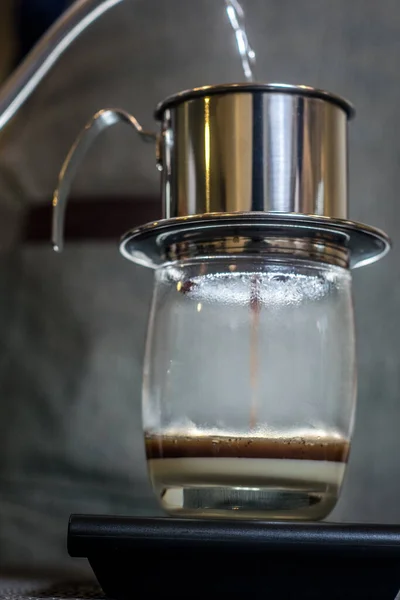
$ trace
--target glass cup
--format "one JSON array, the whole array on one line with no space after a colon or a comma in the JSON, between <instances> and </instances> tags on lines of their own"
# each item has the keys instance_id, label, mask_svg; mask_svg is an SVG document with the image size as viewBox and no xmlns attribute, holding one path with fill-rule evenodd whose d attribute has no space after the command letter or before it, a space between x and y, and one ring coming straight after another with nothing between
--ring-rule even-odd
<instances>
[{"instance_id":1,"label":"glass cup","mask_svg":"<svg viewBox=\"0 0 400 600\"><path fill-rule=\"evenodd\" d=\"M338 498L345 471L354 419L356 381L354 325L350 273L347 268L296 258L253 257L234 259L186 260L161 266L156 271L144 366L143 419L148 467L154 491L165 510L175 516L286 519L321 519L330 513Z\"/></svg>"}]
</instances>

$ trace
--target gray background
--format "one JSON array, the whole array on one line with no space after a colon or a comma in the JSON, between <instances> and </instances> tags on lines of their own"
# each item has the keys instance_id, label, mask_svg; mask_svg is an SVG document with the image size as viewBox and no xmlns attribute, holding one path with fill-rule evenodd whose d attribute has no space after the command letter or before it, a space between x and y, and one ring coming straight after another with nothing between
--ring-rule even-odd
<instances>
[{"instance_id":1,"label":"gray background","mask_svg":"<svg viewBox=\"0 0 400 600\"><path fill-rule=\"evenodd\" d=\"M0 552L4 564L33 563L60 564L67 560L63 541L69 512L107 512L131 514L155 514L156 509L148 487L141 436L140 409L142 355L153 275L120 258L116 244L69 244L61 256L53 254L49 246L23 245L17 240L26 205L50 200L60 165L74 137L92 113L106 105L118 105L133 112L145 126L152 126L152 107L166 95L190 86L244 80L222 0L127 0L96 23L66 54L0 138ZM398 261L400 255L398 195L400 79L398 69L400 50L400 5L397 0L250 0L242 3L247 8L249 33L258 57L258 80L316 85L347 96L357 107L357 117L350 127L351 217L387 230L395 242L394 252L380 263L354 272L354 292L358 330L359 400L354 443L344 492L332 519L350 521L400 522L399 482L399 313L400 287ZM73 192L82 195L157 193L158 183L151 148L142 145L129 130L116 128L105 135L85 162Z\"/></svg>"}]
</instances>

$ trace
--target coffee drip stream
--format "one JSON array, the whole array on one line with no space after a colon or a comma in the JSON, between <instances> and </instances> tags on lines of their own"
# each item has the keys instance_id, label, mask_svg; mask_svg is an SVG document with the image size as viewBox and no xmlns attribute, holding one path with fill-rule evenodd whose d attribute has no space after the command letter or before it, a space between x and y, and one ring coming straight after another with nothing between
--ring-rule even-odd
<instances>
[{"instance_id":1,"label":"coffee drip stream","mask_svg":"<svg viewBox=\"0 0 400 600\"><path fill-rule=\"evenodd\" d=\"M254 277L251 283L250 298L251 324L250 347L250 375L252 398L250 412L250 422L249 426L251 431L256 428L257 420L257 409L259 389L258 377L259 363L259 345L258 341L259 319L259 314L262 306L259 297L259 281L257 277Z\"/></svg>"}]
</instances>

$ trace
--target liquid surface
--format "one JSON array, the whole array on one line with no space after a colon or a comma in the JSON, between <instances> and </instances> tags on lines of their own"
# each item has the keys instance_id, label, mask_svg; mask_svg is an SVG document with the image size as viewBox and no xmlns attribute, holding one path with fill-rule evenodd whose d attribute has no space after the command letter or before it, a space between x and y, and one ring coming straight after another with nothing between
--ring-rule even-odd
<instances>
[{"instance_id":1,"label":"liquid surface","mask_svg":"<svg viewBox=\"0 0 400 600\"><path fill-rule=\"evenodd\" d=\"M328 515L336 504L344 474L349 445L343 441L309 442L305 439L270 440L249 438L222 437L202 438L179 438L147 436L146 447L150 476L158 497L164 509L169 513L182 516L190 516L267 519L271 518L288 519L321 519Z\"/></svg>"}]
</instances>

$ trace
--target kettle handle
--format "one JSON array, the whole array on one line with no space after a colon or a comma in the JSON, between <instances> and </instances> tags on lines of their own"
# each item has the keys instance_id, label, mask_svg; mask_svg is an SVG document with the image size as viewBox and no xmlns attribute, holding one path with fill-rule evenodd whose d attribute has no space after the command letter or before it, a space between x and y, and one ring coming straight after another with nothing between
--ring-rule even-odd
<instances>
[{"instance_id":1,"label":"kettle handle","mask_svg":"<svg viewBox=\"0 0 400 600\"><path fill-rule=\"evenodd\" d=\"M65 212L69 193L78 169L83 160L93 143L101 132L113 125L122 122L132 126L144 141L149 142L157 142L158 137L156 133L145 131L134 117L127 112L121 109L102 109L94 115L77 137L66 158L61 169L58 180L58 184L53 196L52 204L53 208L52 223L52 241L53 249L58 252L62 252L63 246Z\"/></svg>"}]
</instances>

